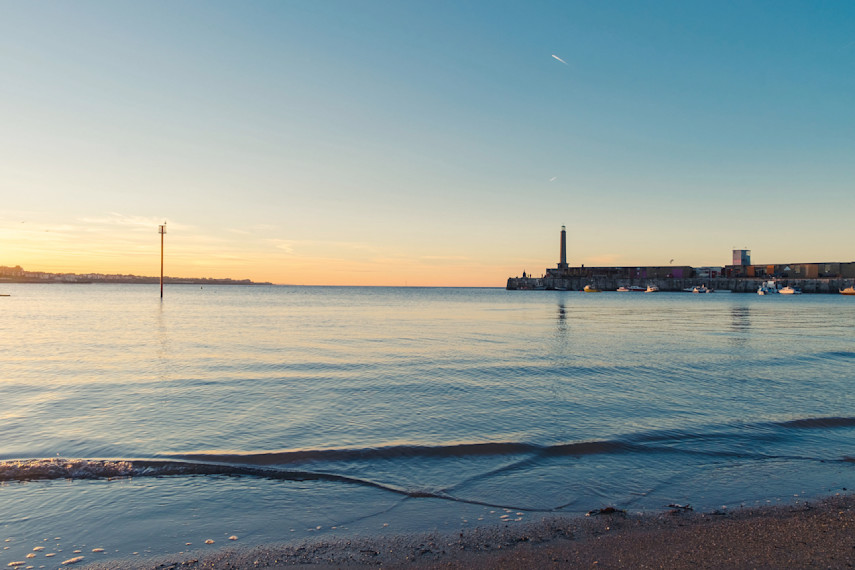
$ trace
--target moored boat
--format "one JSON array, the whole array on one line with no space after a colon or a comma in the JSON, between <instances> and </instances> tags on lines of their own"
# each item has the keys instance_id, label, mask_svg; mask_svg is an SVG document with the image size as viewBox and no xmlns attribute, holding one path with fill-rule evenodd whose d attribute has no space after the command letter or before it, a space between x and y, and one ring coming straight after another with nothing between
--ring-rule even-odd
<instances>
[{"instance_id":1,"label":"moored boat","mask_svg":"<svg viewBox=\"0 0 855 570\"><path fill-rule=\"evenodd\" d=\"M651 285L648 285L645 291L646 292L650 293L651 292L657 292L659 291L659 287L653 284L649 284Z\"/></svg>"},{"instance_id":2,"label":"moored boat","mask_svg":"<svg viewBox=\"0 0 855 570\"><path fill-rule=\"evenodd\" d=\"M617 292L629 292L630 290L630 289L624 286L621 286L616 289Z\"/></svg>"},{"instance_id":3,"label":"moored boat","mask_svg":"<svg viewBox=\"0 0 855 570\"><path fill-rule=\"evenodd\" d=\"M777 284L773 281L766 281L761 284L758 288L757 293L760 295L764 295L775 294L779 292L777 288Z\"/></svg>"},{"instance_id":4,"label":"moored boat","mask_svg":"<svg viewBox=\"0 0 855 570\"><path fill-rule=\"evenodd\" d=\"M839 293L845 295L855 295L855 286L852 286L839 290Z\"/></svg>"},{"instance_id":5,"label":"moored boat","mask_svg":"<svg viewBox=\"0 0 855 570\"><path fill-rule=\"evenodd\" d=\"M600 292L602 291L598 288L592 285L587 285L583 288L584 292Z\"/></svg>"},{"instance_id":6,"label":"moored boat","mask_svg":"<svg viewBox=\"0 0 855 570\"><path fill-rule=\"evenodd\" d=\"M786 286L777 291L779 294L788 295L795 295L802 294L802 291L798 288L790 286Z\"/></svg>"}]
</instances>

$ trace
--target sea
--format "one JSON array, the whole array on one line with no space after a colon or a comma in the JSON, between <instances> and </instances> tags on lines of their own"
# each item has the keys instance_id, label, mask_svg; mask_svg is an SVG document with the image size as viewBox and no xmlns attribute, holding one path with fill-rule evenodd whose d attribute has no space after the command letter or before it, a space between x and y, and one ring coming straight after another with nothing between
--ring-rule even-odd
<instances>
[{"instance_id":1,"label":"sea","mask_svg":"<svg viewBox=\"0 0 855 570\"><path fill-rule=\"evenodd\" d=\"M679 506L705 512L802 502L855 489L855 298L838 295L781 295L542 291L508 291L498 288L425 288L167 285L161 300L158 285L1 284L0 314L0 566L59 567L62 561L116 562L238 546L469 529L481 525L512 525L558 516L577 516L606 507L651 514Z\"/></svg>"}]
</instances>

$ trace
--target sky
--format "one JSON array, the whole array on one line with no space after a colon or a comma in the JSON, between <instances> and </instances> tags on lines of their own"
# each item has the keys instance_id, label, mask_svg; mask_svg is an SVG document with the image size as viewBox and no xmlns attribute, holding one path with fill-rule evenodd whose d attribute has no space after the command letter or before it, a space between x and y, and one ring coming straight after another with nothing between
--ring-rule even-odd
<instances>
[{"instance_id":1,"label":"sky","mask_svg":"<svg viewBox=\"0 0 855 570\"><path fill-rule=\"evenodd\" d=\"M504 286L507 276L541 273L558 263L560 227L566 224L569 265L725 265L735 247L751 249L753 263L853 261L852 219L855 212L855 1L726 1L277 0L273 1L0 1L0 265L20 265L31 271L160 274L160 224L166 222L165 273L172 276L248 279L306 285Z\"/></svg>"}]
</instances>

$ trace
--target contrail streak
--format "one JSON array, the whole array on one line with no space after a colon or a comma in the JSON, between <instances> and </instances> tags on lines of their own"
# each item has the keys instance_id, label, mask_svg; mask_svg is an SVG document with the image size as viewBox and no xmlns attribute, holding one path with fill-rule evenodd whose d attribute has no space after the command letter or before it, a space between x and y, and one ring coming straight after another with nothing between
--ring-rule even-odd
<instances>
[{"instance_id":1,"label":"contrail streak","mask_svg":"<svg viewBox=\"0 0 855 570\"><path fill-rule=\"evenodd\" d=\"M566 61L554 54L552 54L553 59L554 58L565 65L568 65Z\"/></svg>"}]
</instances>

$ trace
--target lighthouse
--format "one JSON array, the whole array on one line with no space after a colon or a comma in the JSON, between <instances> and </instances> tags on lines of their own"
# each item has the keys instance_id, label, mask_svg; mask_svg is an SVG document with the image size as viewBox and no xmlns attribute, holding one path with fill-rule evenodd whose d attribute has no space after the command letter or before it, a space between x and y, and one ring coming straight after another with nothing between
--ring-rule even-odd
<instances>
[{"instance_id":1,"label":"lighthouse","mask_svg":"<svg viewBox=\"0 0 855 570\"><path fill-rule=\"evenodd\" d=\"M560 241L560 259L558 265L558 270L566 270L568 267L567 263L566 250L566 229L563 224L561 228Z\"/></svg>"}]
</instances>

